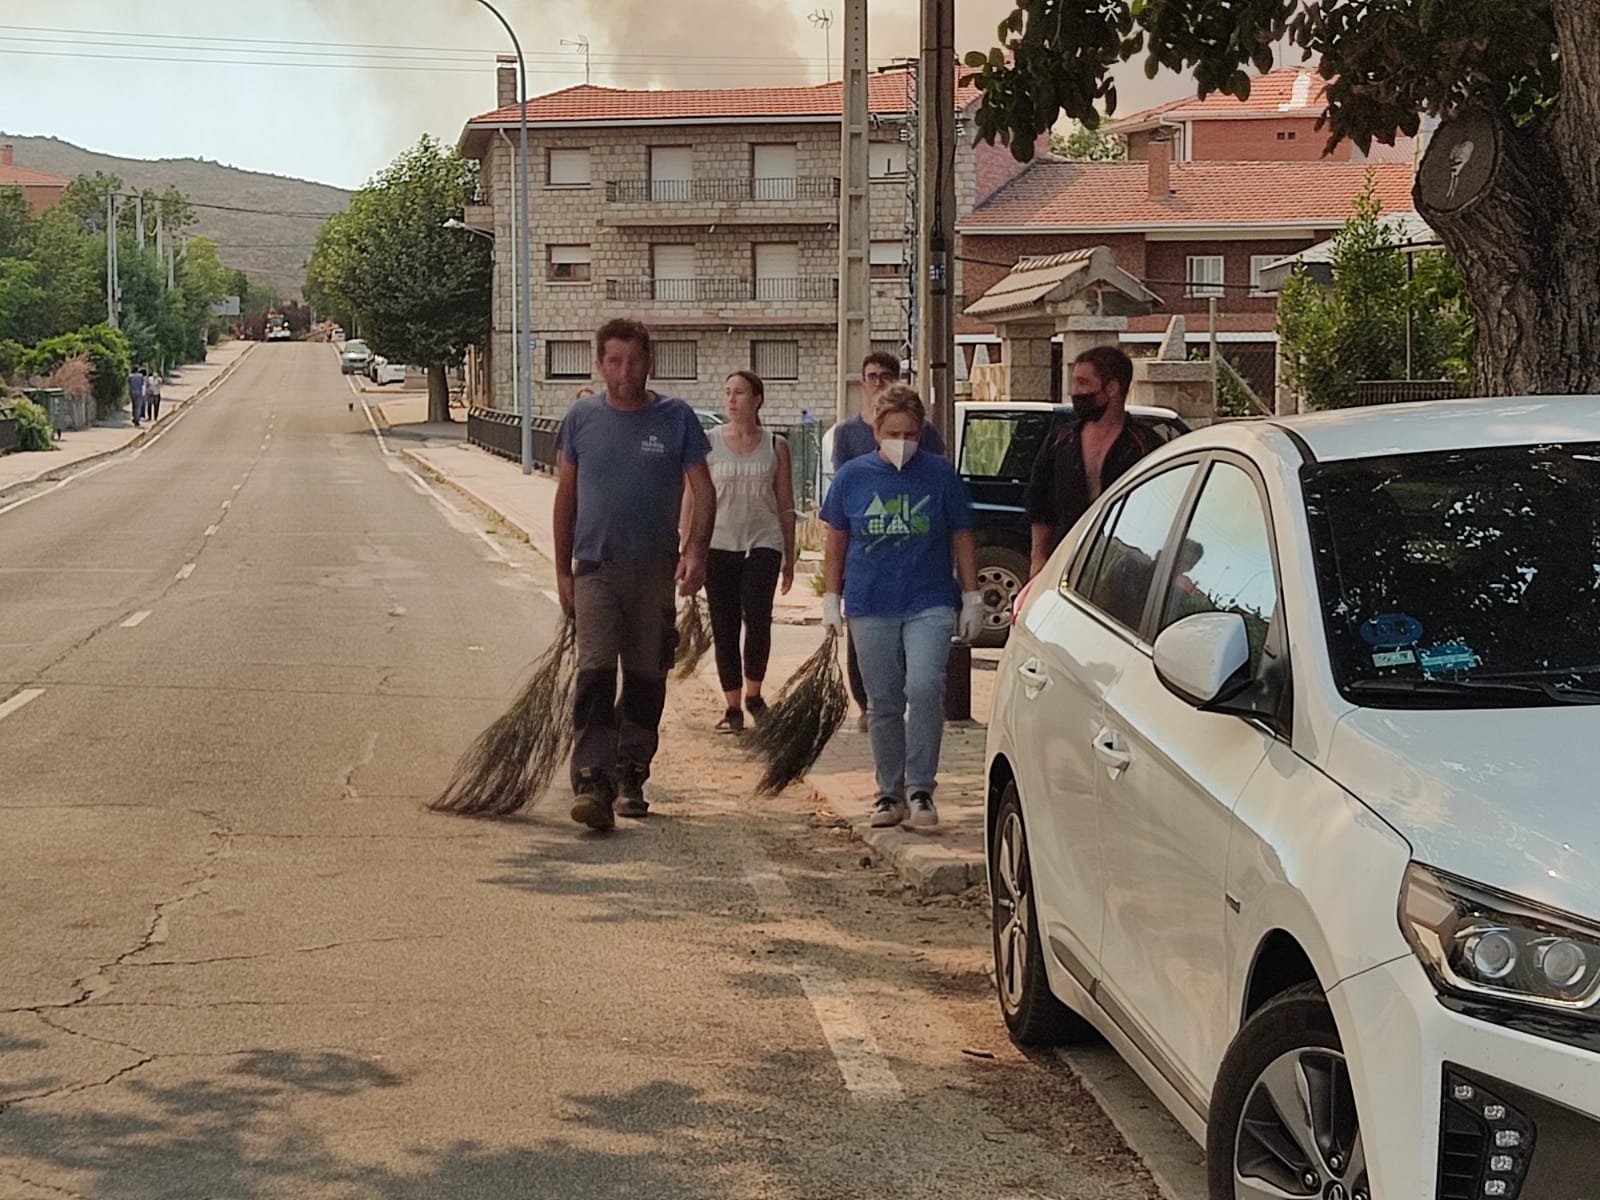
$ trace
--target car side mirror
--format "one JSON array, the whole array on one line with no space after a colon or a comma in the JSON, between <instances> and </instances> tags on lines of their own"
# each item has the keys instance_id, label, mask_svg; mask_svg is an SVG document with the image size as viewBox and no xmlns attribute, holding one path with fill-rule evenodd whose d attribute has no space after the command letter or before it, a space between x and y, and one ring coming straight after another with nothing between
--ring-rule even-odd
<instances>
[{"instance_id":1,"label":"car side mirror","mask_svg":"<svg viewBox=\"0 0 1600 1200\"><path fill-rule=\"evenodd\" d=\"M1177 696L1197 708L1204 708L1227 700L1238 693L1248 682L1250 648L1245 620L1239 613L1211 612L1192 615L1172 624L1158 636L1154 645L1154 667L1159 680Z\"/></svg>"}]
</instances>

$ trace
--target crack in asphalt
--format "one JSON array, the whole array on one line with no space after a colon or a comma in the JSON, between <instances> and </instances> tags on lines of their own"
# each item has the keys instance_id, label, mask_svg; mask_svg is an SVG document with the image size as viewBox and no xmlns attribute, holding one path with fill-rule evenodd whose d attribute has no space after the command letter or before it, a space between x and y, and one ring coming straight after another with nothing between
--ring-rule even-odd
<instances>
[{"instance_id":1,"label":"crack in asphalt","mask_svg":"<svg viewBox=\"0 0 1600 1200\"><path fill-rule=\"evenodd\" d=\"M356 773L364 767L371 765L374 760L379 734L376 730L368 732L363 752L359 758L345 769L339 781L342 789L343 798L347 800L359 800L361 797L353 782Z\"/></svg>"},{"instance_id":2,"label":"crack in asphalt","mask_svg":"<svg viewBox=\"0 0 1600 1200\"><path fill-rule=\"evenodd\" d=\"M7 1170L3 1174L28 1186L72 1198L72 1200L89 1200L88 1197L57 1185L45 1183L32 1179L13 1171Z\"/></svg>"},{"instance_id":3,"label":"crack in asphalt","mask_svg":"<svg viewBox=\"0 0 1600 1200\"><path fill-rule=\"evenodd\" d=\"M152 1054L114 1072L104 1079L65 1085L40 1092L11 1098L0 1102L0 1115L12 1108L22 1104L51 1099L106 1087L127 1075L155 1061L158 1056Z\"/></svg>"},{"instance_id":4,"label":"crack in asphalt","mask_svg":"<svg viewBox=\"0 0 1600 1200\"><path fill-rule=\"evenodd\" d=\"M443 940L446 934L430 935L401 935L356 939L299 947L292 947L247 954L227 955L185 960L155 960L125 964L134 968L147 968L173 966L193 966L265 959L287 954L311 954L352 946L404 942L417 942L431 940Z\"/></svg>"}]
</instances>

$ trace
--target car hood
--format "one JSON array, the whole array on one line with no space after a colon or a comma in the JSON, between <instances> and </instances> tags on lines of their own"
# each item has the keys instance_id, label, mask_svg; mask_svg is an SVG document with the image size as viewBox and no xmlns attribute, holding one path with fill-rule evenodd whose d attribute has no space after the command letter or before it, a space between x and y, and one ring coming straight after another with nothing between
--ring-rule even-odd
<instances>
[{"instance_id":1,"label":"car hood","mask_svg":"<svg viewBox=\"0 0 1600 1200\"><path fill-rule=\"evenodd\" d=\"M1363 801L1411 843L1415 859L1444 871L1579 915L1600 919L1600 811L1585 749L1600 741L1600 705L1492 710L1355 710L1341 720L1331 741L1325 767L1332 778Z\"/></svg>"}]
</instances>

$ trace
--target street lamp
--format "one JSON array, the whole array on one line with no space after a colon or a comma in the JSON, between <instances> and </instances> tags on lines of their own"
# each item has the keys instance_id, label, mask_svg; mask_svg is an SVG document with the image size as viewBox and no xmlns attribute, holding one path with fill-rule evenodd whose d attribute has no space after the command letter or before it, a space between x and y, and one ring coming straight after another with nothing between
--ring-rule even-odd
<instances>
[{"instance_id":1,"label":"street lamp","mask_svg":"<svg viewBox=\"0 0 1600 1200\"><path fill-rule=\"evenodd\" d=\"M531 313L531 268L529 258L530 245L527 104L528 97L526 69L523 53L513 28L490 0L476 0L496 17L511 39L519 67L520 208L516 230L517 252L516 270L520 271L520 288L522 336L526 337L520 378L521 410L521 457L523 474L531 474L533 469L532 440L531 385L533 343Z\"/></svg>"},{"instance_id":2,"label":"street lamp","mask_svg":"<svg viewBox=\"0 0 1600 1200\"><path fill-rule=\"evenodd\" d=\"M443 228L455 231L463 231L490 241L492 266L498 263L497 241L494 234L468 225L457 218L448 218L443 223ZM518 344L520 335L515 317L513 317L511 353L511 367L514 385L520 382ZM513 276L513 306L516 305L515 270Z\"/></svg>"}]
</instances>

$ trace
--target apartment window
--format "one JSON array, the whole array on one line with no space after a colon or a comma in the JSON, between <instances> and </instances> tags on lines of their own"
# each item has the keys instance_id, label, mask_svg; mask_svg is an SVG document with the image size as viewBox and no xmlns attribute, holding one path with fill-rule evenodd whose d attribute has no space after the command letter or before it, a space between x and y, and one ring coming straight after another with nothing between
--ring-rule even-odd
<instances>
[{"instance_id":1,"label":"apartment window","mask_svg":"<svg viewBox=\"0 0 1600 1200\"><path fill-rule=\"evenodd\" d=\"M549 149L547 157L547 179L549 187L588 188L591 183L590 149L586 148L576 149Z\"/></svg>"},{"instance_id":2,"label":"apartment window","mask_svg":"<svg viewBox=\"0 0 1600 1200\"><path fill-rule=\"evenodd\" d=\"M691 381L697 379L697 342L690 340L652 341L652 378L664 381Z\"/></svg>"},{"instance_id":3,"label":"apartment window","mask_svg":"<svg viewBox=\"0 0 1600 1200\"><path fill-rule=\"evenodd\" d=\"M903 244L898 241L873 241L869 248L869 274L872 279L888 279L904 277L907 273Z\"/></svg>"},{"instance_id":4,"label":"apartment window","mask_svg":"<svg viewBox=\"0 0 1600 1200\"><path fill-rule=\"evenodd\" d=\"M1250 292L1252 296L1263 297L1276 296L1278 292L1265 289L1261 282L1261 272L1269 265L1284 256L1278 255L1256 255L1250 257Z\"/></svg>"},{"instance_id":5,"label":"apartment window","mask_svg":"<svg viewBox=\"0 0 1600 1200\"><path fill-rule=\"evenodd\" d=\"M548 245L547 250L547 280L554 282L589 282L591 278L591 248L587 245Z\"/></svg>"},{"instance_id":6,"label":"apartment window","mask_svg":"<svg viewBox=\"0 0 1600 1200\"><path fill-rule=\"evenodd\" d=\"M905 143L875 142L869 144L868 150L869 160L869 178L874 179L891 179L902 178L907 174L908 148Z\"/></svg>"},{"instance_id":7,"label":"apartment window","mask_svg":"<svg viewBox=\"0 0 1600 1200\"><path fill-rule=\"evenodd\" d=\"M1224 295L1224 258L1220 255L1187 256L1186 275L1186 295L1190 297L1219 297Z\"/></svg>"},{"instance_id":8,"label":"apartment window","mask_svg":"<svg viewBox=\"0 0 1600 1200\"><path fill-rule=\"evenodd\" d=\"M752 147L752 198L759 201L793 201L797 195L797 174L798 146L792 143L782 144L756 145Z\"/></svg>"},{"instance_id":9,"label":"apartment window","mask_svg":"<svg viewBox=\"0 0 1600 1200\"><path fill-rule=\"evenodd\" d=\"M752 369L765 380L793 381L799 379L799 341L760 340L751 342L750 360Z\"/></svg>"},{"instance_id":10,"label":"apartment window","mask_svg":"<svg viewBox=\"0 0 1600 1200\"><path fill-rule=\"evenodd\" d=\"M657 146L650 148L650 172L651 200L656 201L685 201L692 198L693 165L693 146Z\"/></svg>"},{"instance_id":11,"label":"apartment window","mask_svg":"<svg viewBox=\"0 0 1600 1200\"><path fill-rule=\"evenodd\" d=\"M755 298L759 300L790 300L799 298L800 246L794 243L757 243L753 248L755 279Z\"/></svg>"},{"instance_id":12,"label":"apartment window","mask_svg":"<svg viewBox=\"0 0 1600 1200\"><path fill-rule=\"evenodd\" d=\"M572 341L553 340L546 343L547 354L546 379L590 379L593 368L593 347L587 339Z\"/></svg>"},{"instance_id":13,"label":"apartment window","mask_svg":"<svg viewBox=\"0 0 1600 1200\"><path fill-rule=\"evenodd\" d=\"M655 300L672 301L694 300L696 296L697 254L694 244L663 244L652 246L652 293Z\"/></svg>"}]
</instances>

